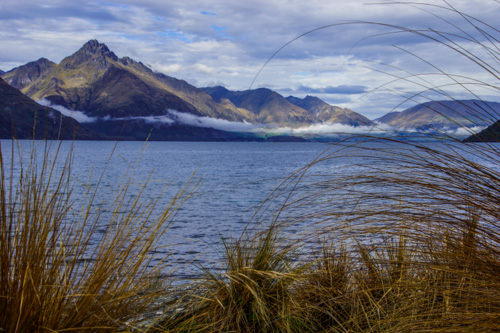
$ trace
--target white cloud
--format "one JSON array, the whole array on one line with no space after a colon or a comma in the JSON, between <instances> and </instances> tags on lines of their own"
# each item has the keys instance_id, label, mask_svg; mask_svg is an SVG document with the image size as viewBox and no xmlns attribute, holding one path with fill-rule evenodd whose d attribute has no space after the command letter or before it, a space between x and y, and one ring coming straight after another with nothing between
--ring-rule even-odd
<instances>
[{"instance_id":1,"label":"white cloud","mask_svg":"<svg viewBox=\"0 0 500 333\"><path fill-rule=\"evenodd\" d=\"M202 117L198 116L188 113L184 113L173 110L168 110L168 115L171 119L183 124L199 127L205 127L212 128L225 131L244 132L254 132L261 129L265 126L261 125L252 124L245 122L238 122L230 121L222 119L217 119L209 117Z\"/></svg>"},{"instance_id":2,"label":"white cloud","mask_svg":"<svg viewBox=\"0 0 500 333\"><path fill-rule=\"evenodd\" d=\"M459 137L468 137L472 135L477 134L486 128L478 126L477 126L469 128L465 127L461 127L456 129L450 129L444 130L445 133L452 136Z\"/></svg>"},{"instance_id":3,"label":"white cloud","mask_svg":"<svg viewBox=\"0 0 500 333\"><path fill-rule=\"evenodd\" d=\"M96 117L91 117L87 116L84 112L76 110L71 110L59 105L52 104L49 100L43 99L42 100L38 100L37 103L43 106L51 107L52 108L60 112L65 116L70 117L74 119L80 123L91 123L96 121L99 119Z\"/></svg>"},{"instance_id":4,"label":"white cloud","mask_svg":"<svg viewBox=\"0 0 500 333\"><path fill-rule=\"evenodd\" d=\"M168 114L163 116L132 117L118 118L114 118L110 120L143 120L149 123L170 124L178 123L186 125L198 127L213 128L219 130L234 132L245 132L280 135L294 135L298 136L311 135L328 135L351 134L375 134L386 133L395 129L386 125L380 124L375 127L369 126L363 126L355 127L347 125L330 123L315 124L305 127L298 128L278 127L274 125L260 124L253 124L245 122L238 122L208 117L202 117L187 113L179 112L175 110L168 110Z\"/></svg>"},{"instance_id":5,"label":"white cloud","mask_svg":"<svg viewBox=\"0 0 500 333\"><path fill-rule=\"evenodd\" d=\"M171 117L167 115L163 115L165 116L149 116L121 117L113 118L109 117L101 120L110 121L125 121L138 120L142 120L148 123L152 124L156 123L163 124L174 124L175 120Z\"/></svg>"}]
</instances>

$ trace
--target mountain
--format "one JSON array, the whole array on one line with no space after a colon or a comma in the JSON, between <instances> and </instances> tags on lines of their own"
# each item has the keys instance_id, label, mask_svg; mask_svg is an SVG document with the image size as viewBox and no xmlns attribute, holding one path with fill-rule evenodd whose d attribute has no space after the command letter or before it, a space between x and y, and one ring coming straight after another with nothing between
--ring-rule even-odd
<instances>
[{"instance_id":1,"label":"mountain","mask_svg":"<svg viewBox=\"0 0 500 333\"><path fill-rule=\"evenodd\" d=\"M322 122L337 123L356 127L359 126L370 126L375 124L372 121L358 113L346 108L342 108L328 104L316 97L311 96L307 96L303 99L292 96L290 96L285 99L293 104L298 106L307 110Z\"/></svg>"},{"instance_id":2,"label":"mountain","mask_svg":"<svg viewBox=\"0 0 500 333\"><path fill-rule=\"evenodd\" d=\"M169 110L174 110L182 113L228 120L253 122L255 117L249 112L227 104L217 103L207 94L184 81L169 77L163 74L155 73L146 66L127 57L119 58L103 44L95 40L91 40L71 56L65 58L58 65L43 58L37 61L15 68L2 76L9 84L18 88L29 97L36 100L45 99L53 103L70 109L83 111L88 117L93 117L96 121L86 125L107 134L106 127L110 127L109 132L115 134L120 131L120 135L132 137L141 140L149 135L150 131L154 128L151 138L160 140L166 135L160 132L172 130L171 123L159 122L153 126L149 120L153 117L169 117ZM182 132L184 128L190 133L195 130L180 125L177 129ZM125 125L126 119L134 119Z\"/></svg>"},{"instance_id":3,"label":"mountain","mask_svg":"<svg viewBox=\"0 0 500 333\"><path fill-rule=\"evenodd\" d=\"M4 75L6 73L2 70L0 70L0 76Z\"/></svg>"},{"instance_id":4,"label":"mountain","mask_svg":"<svg viewBox=\"0 0 500 333\"><path fill-rule=\"evenodd\" d=\"M406 129L454 129L461 127L490 126L497 118L500 113L500 103L477 100L451 100L447 101L433 101L420 104L400 112L391 112L380 118L376 121L399 128Z\"/></svg>"},{"instance_id":5,"label":"mountain","mask_svg":"<svg viewBox=\"0 0 500 333\"><path fill-rule=\"evenodd\" d=\"M261 123L270 123L285 126L295 125L296 126L327 122L344 124L352 126L373 125L371 121L365 117L351 110L337 107L328 104L316 97L308 96L303 99L291 96L285 98L279 94L271 90L264 88L242 91L232 91L220 86L214 87L206 87L201 89L212 96L212 98L221 103L231 103L237 107L251 111L255 116L257 121Z\"/></svg>"},{"instance_id":6,"label":"mountain","mask_svg":"<svg viewBox=\"0 0 500 333\"><path fill-rule=\"evenodd\" d=\"M85 127L109 137L128 139L143 140L148 137L152 140L252 140L260 138L253 134L232 133L214 128L234 128L232 124L223 121L257 124L257 128L264 124L275 126L296 128L324 122L340 123L355 126L371 124L369 120L353 111L332 106L316 98L309 96L302 100L291 96L287 99L276 92L265 88L243 91L230 91L222 87L215 87L199 89L182 80L153 71L142 63L127 57L120 58L105 45L95 40L90 40L74 53L64 59L58 64L44 58L23 65L1 75L6 82L34 100L45 100L43 104L52 103L56 109L68 114L64 108L75 111L72 115L85 116L76 118L85 122Z\"/></svg>"},{"instance_id":7,"label":"mountain","mask_svg":"<svg viewBox=\"0 0 500 333\"><path fill-rule=\"evenodd\" d=\"M500 142L500 121L496 121L496 122L477 134L471 136L465 139L464 142Z\"/></svg>"},{"instance_id":8,"label":"mountain","mask_svg":"<svg viewBox=\"0 0 500 333\"><path fill-rule=\"evenodd\" d=\"M26 96L17 89L8 84L0 78L0 138L5 139L10 139L14 137L18 139L32 139L35 127L34 139L52 139L59 138L85 140L93 140L106 139L103 135L98 134L81 125L73 119L65 116L55 109L45 107L40 105Z\"/></svg>"},{"instance_id":9,"label":"mountain","mask_svg":"<svg viewBox=\"0 0 500 333\"><path fill-rule=\"evenodd\" d=\"M157 74L142 64L127 57L119 59L106 45L92 39L72 55L62 60L60 64L48 63L45 58L19 67L2 76L8 83L20 89L31 98L38 100L44 98L73 110L83 110L90 116L119 118L129 116L153 116L164 115L168 109L174 109L181 112L187 112L202 116L208 116L231 120L243 120L244 116L234 115L225 108L214 102L210 97L184 81L170 78L162 74Z\"/></svg>"},{"instance_id":10,"label":"mountain","mask_svg":"<svg viewBox=\"0 0 500 333\"><path fill-rule=\"evenodd\" d=\"M39 60L32 62L26 64L11 72L2 74L4 80L12 86L20 90L34 82L38 80L44 79L57 64L54 63L44 58L40 58Z\"/></svg>"},{"instance_id":11,"label":"mountain","mask_svg":"<svg viewBox=\"0 0 500 333\"><path fill-rule=\"evenodd\" d=\"M253 90L239 91L231 91L221 86L212 87L200 88L214 99L222 103L229 101L238 108L247 110L254 114L255 119L258 123L269 124L275 124L279 126L288 126L297 127L303 125L308 125L317 122L316 118L306 110L291 103L278 93L266 88L261 88Z\"/></svg>"}]
</instances>

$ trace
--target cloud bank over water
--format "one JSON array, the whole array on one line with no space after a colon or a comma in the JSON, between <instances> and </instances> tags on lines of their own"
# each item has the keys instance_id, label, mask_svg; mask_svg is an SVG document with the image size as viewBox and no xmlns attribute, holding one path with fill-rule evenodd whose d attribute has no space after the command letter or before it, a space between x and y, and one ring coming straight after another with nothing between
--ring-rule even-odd
<instances>
[{"instance_id":1,"label":"cloud bank over water","mask_svg":"<svg viewBox=\"0 0 500 333\"><path fill-rule=\"evenodd\" d=\"M376 127L368 126L363 126L355 127L347 125L329 123L315 124L305 127L298 128L282 127L266 124L254 124L246 122L239 122L213 118L204 116L198 116L173 110L168 110L166 115L160 116L114 118L111 120L142 120L148 123L165 124L173 124L175 123L190 126L210 128L224 131L263 134L286 135L304 136L319 135L359 134L381 134L394 129L386 125L381 125Z\"/></svg>"},{"instance_id":2,"label":"cloud bank over water","mask_svg":"<svg viewBox=\"0 0 500 333\"><path fill-rule=\"evenodd\" d=\"M223 119L218 119L205 116L199 116L192 114L169 109L165 115L153 116L136 116L112 118L109 115L103 118L95 117L90 117L82 111L72 110L66 108L60 105L53 104L45 99L37 101L40 105L50 107L60 112L67 117L71 117L81 123L93 123L97 121L143 121L148 124L166 125L167 126L178 124L182 125L206 128L211 128L222 131L259 134L266 135L279 135L309 137L318 136L333 137L337 137L341 135L382 135L397 132L417 133L422 132L415 129L403 129L379 123L374 126L353 126L335 123L318 123L303 127L296 128L286 127L280 127L270 124L254 124L246 122L231 121ZM479 132L485 128L477 126L470 128L445 128L440 131L441 134L449 135L455 137L466 137Z\"/></svg>"}]
</instances>

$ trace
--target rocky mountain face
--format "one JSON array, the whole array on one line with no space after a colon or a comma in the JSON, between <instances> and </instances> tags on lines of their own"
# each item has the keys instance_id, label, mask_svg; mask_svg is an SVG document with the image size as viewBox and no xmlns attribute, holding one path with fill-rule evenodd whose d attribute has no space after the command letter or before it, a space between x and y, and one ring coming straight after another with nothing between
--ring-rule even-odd
<instances>
[{"instance_id":1,"label":"rocky mountain face","mask_svg":"<svg viewBox=\"0 0 500 333\"><path fill-rule=\"evenodd\" d=\"M106 137L91 130L80 124L75 120L65 116L55 109L45 107L40 105L0 78L0 138L5 139L10 139L14 137L18 139L55 139L59 138L85 140L95 140L106 139Z\"/></svg>"},{"instance_id":2,"label":"rocky mountain face","mask_svg":"<svg viewBox=\"0 0 500 333\"><path fill-rule=\"evenodd\" d=\"M500 103L477 100L451 100L449 101L434 101L420 104L400 112L391 112L378 119L379 122L403 129L420 129L424 130L429 129L454 129L460 127L489 126L500 116Z\"/></svg>"},{"instance_id":3,"label":"rocky mountain face","mask_svg":"<svg viewBox=\"0 0 500 333\"><path fill-rule=\"evenodd\" d=\"M50 72L57 64L54 63L44 58L40 58L39 60L32 62L26 64L18 68L14 71L12 71L6 74L2 74L5 81L12 86L20 90L34 82L45 78Z\"/></svg>"},{"instance_id":4,"label":"rocky mountain face","mask_svg":"<svg viewBox=\"0 0 500 333\"><path fill-rule=\"evenodd\" d=\"M46 61L42 59L36 62L21 66L4 75L4 80L20 89L27 95L35 100L46 99L73 110L81 110L90 116L118 118L129 116L151 116L164 115L168 109L174 109L181 112L188 112L199 115L224 115L226 110L214 103L200 106L204 102L199 98L191 96L191 92L185 90L181 96L177 95L178 90L182 90L182 85L189 85L183 81L166 83L163 76L157 75L141 63L128 58L119 58L104 45L95 40L88 42L79 50L72 55L62 60L60 64L46 65ZM44 69L38 71L39 75L32 75L34 67ZM194 105L190 100L195 100L199 105ZM205 96L208 101L209 96Z\"/></svg>"}]
</instances>

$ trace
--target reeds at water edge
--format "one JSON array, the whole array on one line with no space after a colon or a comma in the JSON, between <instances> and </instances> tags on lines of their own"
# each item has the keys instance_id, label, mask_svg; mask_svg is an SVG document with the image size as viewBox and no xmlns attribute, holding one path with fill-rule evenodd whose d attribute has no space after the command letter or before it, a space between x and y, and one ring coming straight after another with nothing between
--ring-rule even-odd
<instances>
[{"instance_id":1,"label":"reeds at water edge","mask_svg":"<svg viewBox=\"0 0 500 333\"><path fill-rule=\"evenodd\" d=\"M158 214L155 210L156 201L141 198L146 185L132 202L126 197L131 178L127 174L110 207L105 207L112 213L106 214L94 208L94 201L100 182L94 187L89 184L83 206L75 207L72 195L71 166L73 162L71 152L66 156L59 156L60 141L32 142L32 149L27 160L23 160L21 155L14 165L15 155L21 149L13 139L11 162L6 164L0 159L0 329L7 332L88 331L115 331L128 325L151 305L158 296L160 288L151 288L164 273L161 263L152 268L150 251L158 246L157 242L165 233L176 211L190 195L196 183L188 183ZM107 228L104 232L97 232L98 226ZM158 287L163 283L167 285L169 281L160 281Z\"/></svg>"}]
</instances>

